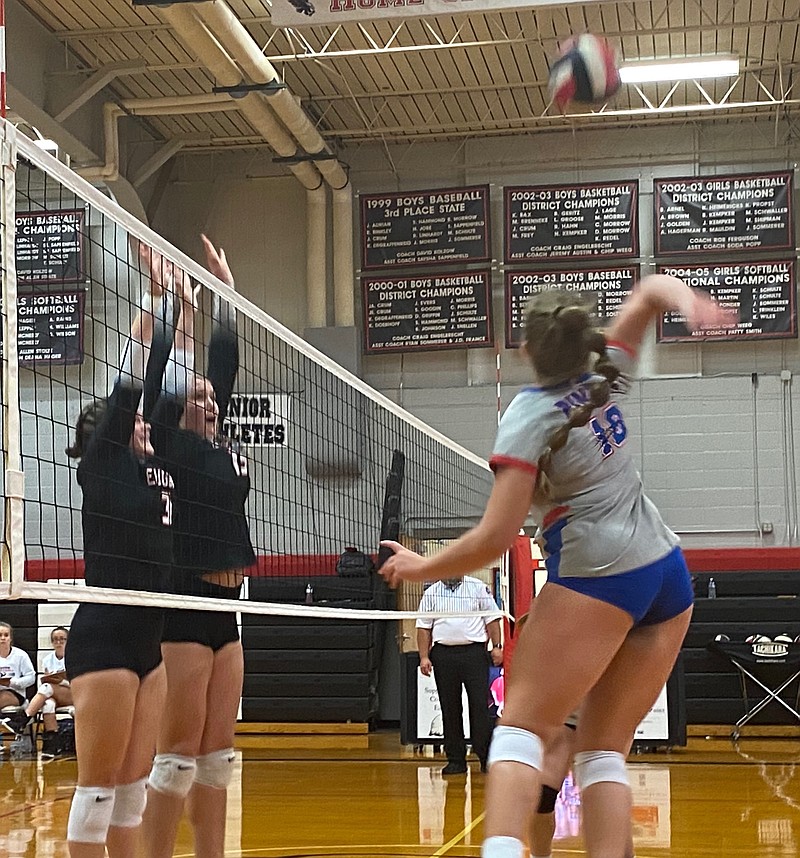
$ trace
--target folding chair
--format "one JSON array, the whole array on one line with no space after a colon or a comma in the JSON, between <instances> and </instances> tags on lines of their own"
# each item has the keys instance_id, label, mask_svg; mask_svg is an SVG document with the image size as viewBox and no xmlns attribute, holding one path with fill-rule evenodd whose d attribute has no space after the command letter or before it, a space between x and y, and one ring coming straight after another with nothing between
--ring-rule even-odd
<instances>
[{"instance_id":1,"label":"folding chair","mask_svg":"<svg viewBox=\"0 0 800 858\"><path fill-rule=\"evenodd\" d=\"M34 747L38 747L38 739L45 735L43 718L43 714L40 710L35 716L32 726ZM56 707L55 714L57 725L66 720L72 720L74 723L74 705ZM62 756L61 752L56 756ZM45 744L42 744L43 749Z\"/></svg>"},{"instance_id":2,"label":"folding chair","mask_svg":"<svg viewBox=\"0 0 800 858\"><path fill-rule=\"evenodd\" d=\"M708 650L723 657L739 671L745 713L735 724L731 736L735 742L739 737L741 728L773 702L781 706L792 715L793 719L800 723L800 651L800 644L773 642L745 644L712 641L707 646ZM766 695L750 707L747 688L748 679ZM786 702L780 695L795 682L799 682L793 706Z\"/></svg>"},{"instance_id":3,"label":"folding chair","mask_svg":"<svg viewBox=\"0 0 800 858\"><path fill-rule=\"evenodd\" d=\"M35 752L36 746L36 735L33 723L28 724L22 734L18 734L16 730L11 725L10 720L11 716L24 713L25 709L24 705L7 706L0 709L0 753L3 753L3 736L7 734L13 739L20 735L28 734L31 740L32 746Z\"/></svg>"}]
</instances>

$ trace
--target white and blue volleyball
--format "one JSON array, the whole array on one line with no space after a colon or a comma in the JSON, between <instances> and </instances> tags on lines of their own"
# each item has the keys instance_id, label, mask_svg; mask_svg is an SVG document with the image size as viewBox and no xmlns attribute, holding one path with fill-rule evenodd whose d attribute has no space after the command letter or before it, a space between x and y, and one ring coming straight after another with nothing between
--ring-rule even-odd
<instances>
[{"instance_id":1,"label":"white and blue volleyball","mask_svg":"<svg viewBox=\"0 0 800 858\"><path fill-rule=\"evenodd\" d=\"M582 34L572 37L561 45L559 58L551 66L549 78L549 88L551 97L561 110L573 102L585 104L602 103L617 92L621 84L616 52L606 39L592 34Z\"/></svg>"}]
</instances>

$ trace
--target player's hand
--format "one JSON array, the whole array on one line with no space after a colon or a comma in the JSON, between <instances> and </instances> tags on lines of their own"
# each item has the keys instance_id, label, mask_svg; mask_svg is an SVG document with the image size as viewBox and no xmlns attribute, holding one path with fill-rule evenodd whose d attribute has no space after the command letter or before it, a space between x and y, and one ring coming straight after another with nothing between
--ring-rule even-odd
<instances>
[{"instance_id":1,"label":"player's hand","mask_svg":"<svg viewBox=\"0 0 800 858\"><path fill-rule=\"evenodd\" d=\"M389 540L385 540L380 543L381 547L389 548L394 552L393 556L389 557L380 569L380 573L391 587L396 587L402 580L422 582L426 580L425 571L426 559L397 542Z\"/></svg>"},{"instance_id":2,"label":"player's hand","mask_svg":"<svg viewBox=\"0 0 800 858\"><path fill-rule=\"evenodd\" d=\"M738 315L734 310L722 306L703 291L695 289L687 301L686 306L681 308L681 313L685 317L687 328L691 331L699 331L713 329L724 329L734 327L738 321Z\"/></svg>"},{"instance_id":3,"label":"player's hand","mask_svg":"<svg viewBox=\"0 0 800 858\"><path fill-rule=\"evenodd\" d=\"M139 241L139 257L141 266L149 272L149 282L150 292L153 297L161 297L165 289L165 284L171 275L172 264L164 260L163 256L148 245Z\"/></svg>"},{"instance_id":4,"label":"player's hand","mask_svg":"<svg viewBox=\"0 0 800 858\"><path fill-rule=\"evenodd\" d=\"M502 647L493 647L490 654L491 659L493 666L497 667L501 667L503 664L503 652Z\"/></svg>"},{"instance_id":5,"label":"player's hand","mask_svg":"<svg viewBox=\"0 0 800 858\"><path fill-rule=\"evenodd\" d=\"M194 313L199 309L199 300L202 284L198 283L194 286L192 279L188 273L182 269L177 269L173 287L176 294L180 299L183 306Z\"/></svg>"},{"instance_id":6,"label":"player's hand","mask_svg":"<svg viewBox=\"0 0 800 858\"><path fill-rule=\"evenodd\" d=\"M420 670L425 677L430 676L432 672L433 668L432 663L429 658L425 657L420 659Z\"/></svg>"},{"instance_id":7,"label":"player's hand","mask_svg":"<svg viewBox=\"0 0 800 858\"><path fill-rule=\"evenodd\" d=\"M218 251L206 235L201 234L201 238L203 243L206 256L206 266L209 271L232 288L234 288L234 279L227 261L224 249L221 246Z\"/></svg>"}]
</instances>

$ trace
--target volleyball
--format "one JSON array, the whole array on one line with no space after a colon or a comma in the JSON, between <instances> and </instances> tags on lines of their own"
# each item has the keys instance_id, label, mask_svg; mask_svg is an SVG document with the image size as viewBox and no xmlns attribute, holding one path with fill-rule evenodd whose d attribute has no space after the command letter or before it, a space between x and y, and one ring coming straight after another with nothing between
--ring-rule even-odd
<instances>
[{"instance_id":1,"label":"volleyball","mask_svg":"<svg viewBox=\"0 0 800 858\"><path fill-rule=\"evenodd\" d=\"M713 639L717 642L728 642L730 641L730 637L728 635L724 634L719 634Z\"/></svg>"},{"instance_id":2,"label":"volleyball","mask_svg":"<svg viewBox=\"0 0 800 858\"><path fill-rule=\"evenodd\" d=\"M778 635L774 637L774 642L785 643L793 643L794 639L789 635L784 633Z\"/></svg>"},{"instance_id":3,"label":"volleyball","mask_svg":"<svg viewBox=\"0 0 800 858\"><path fill-rule=\"evenodd\" d=\"M560 109L564 109L572 102L587 104L602 103L617 92L621 84L616 52L614 48L605 38L591 34L582 34L570 38L560 46L560 55L550 68L549 81L550 96Z\"/></svg>"},{"instance_id":4,"label":"volleyball","mask_svg":"<svg viewBox=\"0 0 800 858\"><path fill-rule=\"evenodd\" d=\"M747 637L745 643L764 643L771 642L771 638L767 636L758 634L754 634Z\"/></svg>"}]
</instances>

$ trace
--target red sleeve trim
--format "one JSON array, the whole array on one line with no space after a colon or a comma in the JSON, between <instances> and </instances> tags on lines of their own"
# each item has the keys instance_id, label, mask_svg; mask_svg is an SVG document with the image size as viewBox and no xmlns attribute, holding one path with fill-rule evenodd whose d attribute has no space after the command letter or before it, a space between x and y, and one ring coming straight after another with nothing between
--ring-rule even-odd
<instances>
[{"instance_id":1,"label":"red sleeve trim","mask_svg":"<svg viewBox=\"0 0 800 858\"><path fill-rule=\"evenodd\" d=\"M568 506L561 506L553 507L544 517L542 523L542 531L546 530L559 519L565 516L570 512L571 508Z\"/></svg>"},{"instance_id":2,"label":"red sleeve trim","mask_svg":"<svg viewBox=\"0 0 800 858\"><path fill-rule=\"evenodd\" d=\"M620 341L612 340L607 340L607 346L617 348L625 352L632 358L637 358L638 356L636 349L627 344Z\"/></svg>"},{"instance_id":3,"label":"red sleeve trim","mask_svg":"<svg viewBox=\"0 0 800 858\"><path fill-rule=\"evenodd\" d=\"M491 469L496 472L501 467L513 467L524 471L531 474L535 477L538 473L538 466L525 460L519 459L514 457L502 455L495 455L490 458L489 463Z\"/></svg>"}]
</instances>

